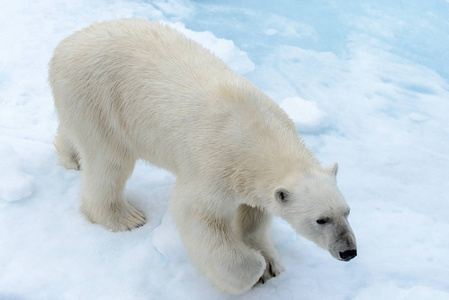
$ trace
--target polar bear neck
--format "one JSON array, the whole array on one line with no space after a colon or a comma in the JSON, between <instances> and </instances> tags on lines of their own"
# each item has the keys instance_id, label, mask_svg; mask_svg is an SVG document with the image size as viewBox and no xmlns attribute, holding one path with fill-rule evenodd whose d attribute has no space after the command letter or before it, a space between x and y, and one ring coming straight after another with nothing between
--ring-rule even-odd
<instances>
[{"instance_id":1,"label":"polar bear neck","mask_svg":"<svg viewBox=\"0 0 449 300\"><path fill-rule=\"evenodd\" d=\"M229 135L228 141L232 141L227 149L231 154L232 162L227 161L223 170L224 175L231 189L244 198L248 204L256 205L260 204L261 198L265 198L273 193L274 189L280 185L288 178L299 177L312 168L320 168L320 163L306 147L302 139L298 134L294 123L277 104L247 80L243 79L228 86L224 86L221 91L221 95L225 95L227 99L228 109L232 110L234 120L230 123L235 125L226 129L224 133Z\"/></svg>"}]
</instances>

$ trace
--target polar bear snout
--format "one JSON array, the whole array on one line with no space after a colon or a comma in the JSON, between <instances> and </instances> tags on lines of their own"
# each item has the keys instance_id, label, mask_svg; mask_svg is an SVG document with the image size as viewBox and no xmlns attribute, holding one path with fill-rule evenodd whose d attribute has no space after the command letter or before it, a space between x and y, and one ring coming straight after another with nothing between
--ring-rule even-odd
<instances>
[{"instance_id":1,"label":"polar bear snout","mask_svg":"<svg viewBox=\"0 0 449 300\"><path fill-rule=\"evenodd\" d=\"M329 237L331 241L330 245L328 249L332 256L338 260L347 262L351 260L357 256L357 246L355 237L353 232L346 219L347 218L340 218L340 225L333 228L331 226L329 229L331 233ZM335 233L339 231L341 233Z\"/></svg>"},{"instance_id":2,"label":"polar bear snout","mask_svg":"<svg viewBox=\"0 0 449 300\"><path fill-rule=\"evenodd\" d=\"M341 252L340 250L339 255L341 259L341 260L345 261L349 261L355 257L357 256L357 250L353 249L354 250L348 250Z\"/></svg>"}]
</instances>

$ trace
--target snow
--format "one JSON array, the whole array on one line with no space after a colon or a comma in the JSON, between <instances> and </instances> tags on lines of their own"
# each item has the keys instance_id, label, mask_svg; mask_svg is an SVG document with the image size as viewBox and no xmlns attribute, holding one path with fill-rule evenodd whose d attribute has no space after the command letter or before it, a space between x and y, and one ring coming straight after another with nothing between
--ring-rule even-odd
<instances>
[{"instance_id":1,"label":"snow","mask_svg":"<svg viewBox=\"0 0 449 300\"><path fill-rule=\"evenodd\" d=\"M284 99L280 104L280 107L286 111L286 112L296 125L299 132L304 133L319 133L323 131L328 125L328 118L325 112L319 109L316 103L309 101L303 99L299 97L292 97Z\"/></svg>"},{"instance_id":2,"label":"snow","mask_svg":"<svg viewBox=\"0 0 449 300\"><path fill-rule=\"evenodd\" d=\"M267 1L108 0L90 1L43 0L39 1L2 1L0 18L0 299L379 299L449 299L449 203L448 199L449 157L449 34L449 2L441 0L423 1L301 1L287 0L277 4ZM358 257L348 263L339 262L310 242L296 235L291 227L281 219L275 219L271 233L286 268L283 274L239 297L233 297L216 291L189 261L167 209L175 176L140 161L127 185L126 196L147 215L148 224L131 232L113 233L90 223L79 212L79 189L82 173L65 169L59 165L52 142L58 124L47 79L47 66L54 48L65 36L92 23L125 17L142 17L169 23L188 36L209 48L236 71L246 76L282 106L296 123L308 146L324 164L339 161L338 183L352 209L350 220L358 240Z\"/></svg>"},{"instance_id":3,"label":"snow","mask_svg":"<svg viewBox=\"0 0 449 300\"><path fill-rule=\"evenodd\" d=\"M233 41L220 38L218 38L212 33L208 31L200 32L195 32L185 28L185 25L179 22L175 23L164 22L173 28L184 34L187 37L199 43L219 57L234 71L242 75L254 70L254 64L245 52L236 47Z\"/></svg>"},{"instance_id":4,"label":"snow","mask_svg":"<svg viewBox=\"0 0 449 300\"><path fill-rule=\"evenodd\" d=\"M0 146L0 156L9 159L3 159L0 163L0 168L5 171L0 174L0 200L7 201L14 201L21 200L31 195L33 190L33 177L23 172L23 168L20 164L20 160L17 155L12 148L5 146Z\"/></svg>"}]
</instances>

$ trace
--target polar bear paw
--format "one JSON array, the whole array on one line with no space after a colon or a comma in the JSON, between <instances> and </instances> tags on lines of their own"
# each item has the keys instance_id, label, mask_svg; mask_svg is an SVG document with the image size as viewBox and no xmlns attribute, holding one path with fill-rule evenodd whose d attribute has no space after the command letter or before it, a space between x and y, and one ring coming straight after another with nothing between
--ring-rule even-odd
<instances>
[{"instance_id":1,"label":"polar bear paw","mask_svg":"<svg viewBox=\"0 0 449 300\"><path fill-rule=\"evenodd\" d=\"M142 226L146 223L146 219L145 214L136 208L128 202L124 204L119 206L113 206L109 207L107 211L95 210L86 211L86 207L82 207L83 212L92 223L99 224L108 229L114 232L129 231Z\"/></svg>"},{"instance_id":2,"label":"polar bear paw","mask_svg":"<svg viewBox=\"0 0 449 300\"><path fill-rule=\"evenodd\" d=\"M279 259L265 257L266 265L265 271L264 272L257 283L255 284L263 284L268 280L272 278L280 275L284 270L282 263Z\"/></svg>"},{"instance_id":3,"label":"polar bear paw","mask_svg":"<svg viewBox=\"0 0 449 300\"><path fill-rule=\"evenodd\" d=\"M142 226L146 223L146 219L145 214L130 204L125 206L125 209L118 213L116 217L117 219L114 227L110 228L113 232L120 231L125 231L134 229Z\"/></svg>"},{"instance_id":4,"label":"polar bear paw","mask_svg":"<svg viewBox=\"0 0 449 300\"><path fill-rule=\"evenodd\" d=\"M81 166L79 158L79 156L75 154L74 154L69 157L60 156L60 164L66 168L66 169L70 170L72 169L77 171L81 170Z\"/></svg>"},{"instance_id":5,"label":"polar bear paw","mask_svg":"<svg viewBox=\"0 0 449 300\"><path fill-rule=\"evenodd\" d=\"M242 262L234 266L236 269L228 269L228 274L230 274L225 282L221 283L221 289L228 292L232 294L241 294L246 292L252 288L260 277L263 276L264 269L266 269L265 263L265 259L258 253L255 252L250 255L247 255L242 261Z\"/></svg>"}]
</instances>

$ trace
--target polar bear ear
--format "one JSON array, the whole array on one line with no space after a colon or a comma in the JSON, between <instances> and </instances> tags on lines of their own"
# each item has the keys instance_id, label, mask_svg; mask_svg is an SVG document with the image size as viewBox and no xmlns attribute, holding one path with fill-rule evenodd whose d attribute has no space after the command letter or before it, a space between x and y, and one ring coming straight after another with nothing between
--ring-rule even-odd
<instances>
[{"instance_id":1,"label":"polar bear ear","mask_svg":"<svg viewBox=\"0 0 449 300\"><path fill-rule=\"evenodd\" d=\"M283 203L285 203L289 201L290 196L290 192L286 189L281 187L282 188L277 188L274 193L274 195L277 201Z\"/></svg>"},{"instance_id":2,"label":"polar bear ear","mask_svg":"<svg viewBox=\"0 0 449 300\"><path fill-rule=\"evenodd\" d=\"M325 168L325 170L327 173L335 178L336 178L338 171L338 163L334 163Z\"/></svg>"}]
</instances>

